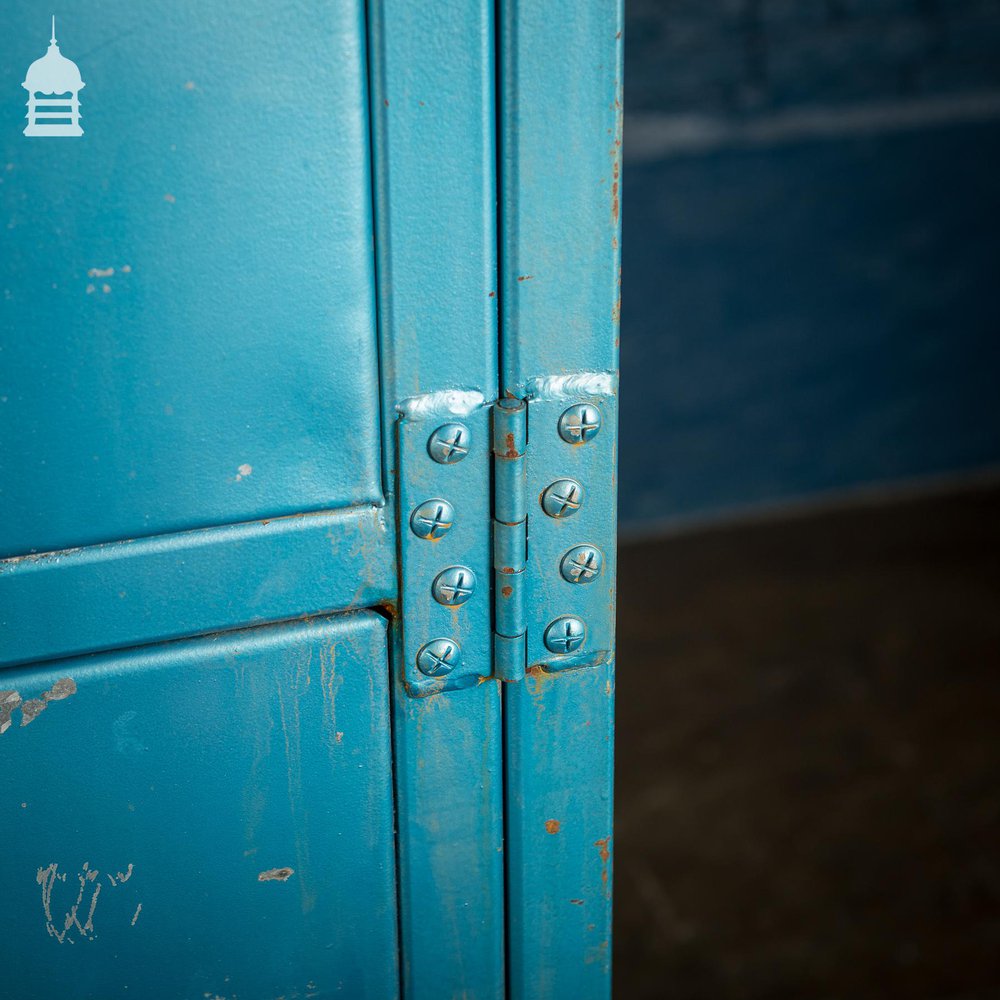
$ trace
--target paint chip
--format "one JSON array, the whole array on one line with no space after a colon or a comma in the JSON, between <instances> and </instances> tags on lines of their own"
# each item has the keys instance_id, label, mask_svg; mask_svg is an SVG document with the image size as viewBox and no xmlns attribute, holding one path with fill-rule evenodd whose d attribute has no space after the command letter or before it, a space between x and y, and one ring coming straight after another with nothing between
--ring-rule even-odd
<instances>
[{"instance_id":1,"label":"paint chip","mask_svg":"<svg viewBox=\"0 0 1000 1000\"><path fill-rule=\"evenodd\" d=\"M258 874L258 882L275 881L285 882L294 874L294 870L289 867L283 867L263 871Z\"/></svg>"},{"instance_id":2,"label":"paint chip","mask_svg":"<svg viewBox=\"0 0 1000 1000\"><path fill-rule=\"evenodd\" d=\"M176 199L174 195L167 192L164 196L164 201L172 204L176 202Z\"/></svg>"}]
</instances>

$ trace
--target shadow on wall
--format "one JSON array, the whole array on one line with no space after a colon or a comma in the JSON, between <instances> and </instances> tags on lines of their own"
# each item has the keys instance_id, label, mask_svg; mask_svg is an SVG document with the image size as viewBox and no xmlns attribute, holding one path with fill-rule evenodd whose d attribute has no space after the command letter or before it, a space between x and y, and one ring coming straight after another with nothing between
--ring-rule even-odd
<instances>
[{"instance_id":1,"label":"shadow on wall","mask_svg":"<svg viewBox=\"0 0 1000 1000\"><path fill-rule=\"evenodd\" d=\"M1000 463L1000 409L995 402L1000 356L1000 296L996 295L1000 226L1000 3L991 0L939 3L929 0L735 0L713 5L689 0L630 0L627 9L621 484L621 514L625 532L640 533L654 522L801 498L866 484L963 473Z\"/></svg>"}]
</instances>

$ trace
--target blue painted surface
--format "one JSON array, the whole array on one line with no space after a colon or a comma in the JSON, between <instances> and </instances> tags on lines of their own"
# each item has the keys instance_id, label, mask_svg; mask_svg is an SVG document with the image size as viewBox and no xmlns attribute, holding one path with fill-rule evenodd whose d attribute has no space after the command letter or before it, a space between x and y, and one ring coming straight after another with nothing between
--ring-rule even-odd
<instances>
[{"instance_id":1,"label":"blue painted surface","mask_svg":"<svg viewBox=\"0 0 1000 1000\"><path fill-rule=\"evenodd\" d=\"M385 620L368 612L18 670L2 673L2 688L35 700L62 678L71 678L76 692L52 701L25 726L15 709L12 727L0 735L0 819L4 905L0 910L5 990L25 1000L46 1000L58 996L115 998L288 997L394 997L398 994L387 648ZM288 868L289 875L260 881L261 873Z\"/></svg>"},{"instance_id":2,"label":"blue painted surface","mask_svg":"<svg viewBox=\"0 0 1000 1000\"><path fill-rule=\"evenodd\" d=\"M84 137L30 140L8 125L0 138L3 257L0 266L0 434L0 555L10 555L381 500L378 399L363 3L343 0L316 10L230 2L205 6L190 0L164 7L66 0L57 24L63 55L77 60L87 86L81 93ZM34 0L5 5L0 84L7 122L19 120L23 73L47 46L50 10Z\"/></svg>"},{"instance_id":3,"label":"blue painted surface","mask_svg":"<svg viewBox=\"0 0 1000 1000\"><path fill-rule=\"evenodd\" d=\"M502 363L506 390L524 397L529 379L585 371L617 371L618 363L620 252L622 87L621 4L613 0L537 4L507 0L501 4L500 168L502 189L501 266L503 293Z\"/></svg>"},{"instance_id":4,"label":"blue painted surface","mask_svg":"<svg viewBox=\"0 0 1000 1000\"><path fill-rule=\"evenodd\" d=\"M497 385L497 323L494 86L494 9L486 0L427 5L401 0L380 0L369 7L380 348L382 353L384 439L391 450L397 439L398 404L411 397L457 390L479 392L485 402L495 398ZM415 699L404 687L415 648L438 635L437 623L453 616L461 623L479 613L475 605L448 612L434 606L428 589L434 570L449 566L447 536L403 567L417 575L402 582L401 622L405 637L396 629L392 654L396 680L393 703L403 987L407 998L501 998L505 995L501 698L498 684L490 680L470 688ZM482 509L482 488L490 483L487 465L463 488L470 470L457 465L458 478L431 470L421 457L416 477L461 510L467 501L483 518L481 538L471 531L461 542L471 554L489 545L488 506ZM398 530L409 532L410 502L398 510ZM389 482L401 466L390 449L386 461ZM481 596L490 599L488 574L480 575ZM417 432L408 420L399 424L399 437ZM415 632L424 621L428 632L422 639Z\"/></svg>"},{"instance_id":5,"label":"blue painted surface","mask_svg":"<svg viewBox=\"0 0 1000 1000\"><path fill-rule=\"evenodd\" d=\"M1000 411L995 404L995 373L1000 363L1000 309L996 294L1000 151L1000 8L984 3L921 4L907 0L878 3L667 4L638 0L628 7L625 152L626 214L622 373L622 520L632 532L658 520L804 497L861 484L967 471L1000 463ZM662 152L650 148L653 133L661 140Z\"/></svg>"},{"instance_id":6,"label":"blue painted surface","mask_svg":"<svg viewBox=\"0 0 1000 1000\"><path fill-rule=\"evenodd\" d=\"M0 664L12 664L188 636L229 628L325 612L387 604L397 597L393 524L383 508L359 507L346 510L184 532L0 562Z\"/></svg>"},{"instance_id":7,"label":"blue painted surface","mask_svg":"<svg viewBox=\"0 0 1000 1000\"><path fill-rule=\"evenodd\" d=\"M615 397L618 358L622 8L617 0L565 0L544 4L507 0L500 5L501 156L502 387L518 397L528 396L528 561L527 644L531 666L524 680L504 686L509 996L515 1000L610 996L613 710L614 560L617 427ZM605 422L593 444L565 445L555 430L563 407L592 398L584 380L539 385L534 378L596 372ZM560 670L538 642L550 620L573 609L593 620L593 643L575 669ZM589 496L590 513L552 525L538 505L544 479L565 476L575 470ZM588 542L604 548L608 573L593 584L575 587L561 580L557 558L561 546Z\"/></svg>"},{"instance_id":8,"label":"blue painted surface","mask_svg":"<svg viewBox=\"0 0 1000 1000\"><path fill-rule=\"evenodd\" d=\"M507 686L504 705L508 752L507 764L509 941L511 995L526 1000L609 997L611 955L613 730L609 723L614 711L614 661L599 666L556 673L533 670L522 684Z\"/></svg>"}]
</instances>

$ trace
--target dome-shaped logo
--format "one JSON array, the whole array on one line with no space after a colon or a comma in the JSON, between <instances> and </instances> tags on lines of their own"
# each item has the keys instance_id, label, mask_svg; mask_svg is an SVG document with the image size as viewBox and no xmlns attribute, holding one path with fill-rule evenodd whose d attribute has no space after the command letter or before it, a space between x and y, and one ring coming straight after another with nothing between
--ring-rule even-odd
<instances>
[{"instance_id":1,"label":"dome-shaped logo","mask_svg":"<svg viewBox=\"0 0 1000 1000\"><path fill-rule=\"evenodd\" d=\"M26 136L45 137L81 136L79 92L85 85L76 64L61 54L55 37L55 16L52 20L52 34L46 55L30 64L22 87L28 91Z\"/></svg>"}]
</instances>

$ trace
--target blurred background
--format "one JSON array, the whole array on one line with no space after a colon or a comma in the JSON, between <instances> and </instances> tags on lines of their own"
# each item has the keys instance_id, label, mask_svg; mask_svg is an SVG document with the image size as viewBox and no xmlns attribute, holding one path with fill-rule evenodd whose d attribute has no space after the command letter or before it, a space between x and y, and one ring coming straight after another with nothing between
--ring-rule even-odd
<instances>
[{"instance_id":1,"label":"blurred background","mask_svg":"<svg viewBox=\"0 0 1000 1000\"><path fill-rule=\"evenodd\" d=\"M976 1000L1000 996L1000 305L1000 0L626 0L625 166L620 503L621 519L617 767L615 980L618 996L689 998L895 997Z\"/></svg>"}]
</instances>

